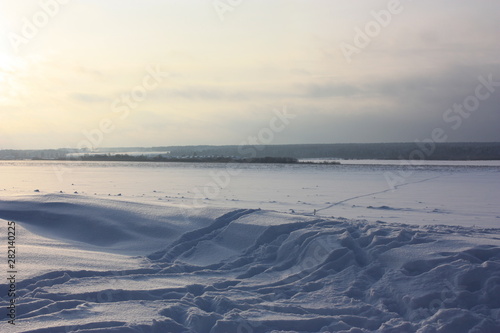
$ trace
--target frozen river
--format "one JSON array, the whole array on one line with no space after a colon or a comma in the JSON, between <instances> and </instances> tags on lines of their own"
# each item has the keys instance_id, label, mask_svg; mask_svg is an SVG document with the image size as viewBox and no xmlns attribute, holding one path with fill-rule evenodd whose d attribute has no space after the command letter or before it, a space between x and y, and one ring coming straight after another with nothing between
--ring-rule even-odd
<instances>
[{"instance_id":1,"label":"frozen river","mask_svg":"<svg viewBox=\"0 0 500 333\"><path fill-rule=\"evenodd\" d=\"M0 307L9 308L17 325L8 324L9 317L0 322L0 331L17 332L283 332L498 332L500 328L500 204L500 167L493 165L427 165L403 167L396 164L361 162L342 165L303 164L299 165L135 163L0 161L0 234L10 237L12 264L9 275L0 286ZM7 250L3 260L7 268Z\"/></svg>"},{"instance_id":2,"label":"frozen river","mask_svg":"<svg viewBox=\"0 0 500 333\"><path fill-rule=\"evenodd\" d=\"M0 161L0 196L7 196L62 193L84 196L102 197L151 203L161 201L197 207L257 208L304 214L316 214L320 216L330 216L415 224L449 224L465 226L500 227L500 164L496 162L432 162L435 165L401 166L392 161L347 161L342 165L214 164L174 163L78 162Z\"/></svg>"}]
</instances>

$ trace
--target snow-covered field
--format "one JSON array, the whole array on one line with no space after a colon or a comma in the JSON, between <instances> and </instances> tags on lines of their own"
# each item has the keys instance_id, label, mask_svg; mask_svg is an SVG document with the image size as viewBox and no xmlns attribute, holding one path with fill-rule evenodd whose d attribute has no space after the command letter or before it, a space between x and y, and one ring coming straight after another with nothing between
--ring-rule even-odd
<instances>
[{"instance_id":1,"label":"snow-covered field","mask_svg":"<svg viewBox=\"0 0 500 333\"><path fill-rule=\"evenodd\" d=\"M242 165L154 163L48 162L17 161L0 163L0 228L3 252L1 265L0 306L4 309L0 332L377 332L500 332L500 228L500 167L493 165L425 165L412 167L367 163L344 165ZM8 272L8 221L15 221L15 273ZM8 324L7 308L15 298L15 325ZM10 274L15 274L15 297L9 295ZM388 175L399 177L396 185L387 180Z\"/></svg>"}]
</instances>

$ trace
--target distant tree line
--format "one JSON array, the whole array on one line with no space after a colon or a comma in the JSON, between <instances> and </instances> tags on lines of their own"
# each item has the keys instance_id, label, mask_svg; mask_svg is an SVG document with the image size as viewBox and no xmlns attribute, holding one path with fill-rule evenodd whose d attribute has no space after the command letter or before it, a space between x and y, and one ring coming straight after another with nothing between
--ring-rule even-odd
<instances>
[{"instance_id":1,"label":"distant tree line","mask_svg":"<svg viewBox=\"0 0 500 333\"><path fill-rule=\"evenodd\" d=\"M204 146L182 147L155 147L156 150L166 149L170 150L172 154L186 155L190 154L207 155L239 156L243 158L272 156L273 157L290 157L299 159L314 158L357 159L371 159L388 160L409 159L414 151L421 149L416 143L371 143L369 144L304 144L282 145L266 145L254 147L255 146ZM430 154L425 153L425 159L432 160L500 160L500 143L435 143ZM241 152L251 151L255 152L255 156L246 156Z\"/></svg>"},{"instance_id":2,"label":"distant tree line","mask_svg":"<svg viewBox=\"0 0 500 333\"><path fill-rule=\"evenodd\" d=\"M70 160L89 161L115 161L150 162L179 162L202 163L277 163L290 164L299 163L298 159L287 157L271 157L247 158L243 159L231 157L218 156L198 157L168 157L159 155L155 156L119 154L87 154L82 156L70 158Z\"/></svg>"},{"instance_id":3,"label":"distant tree line","mask_svg":"<svg viewBox=\"0 0 500 333\"><path fill-rule=\"evenodd\" d=\"M101 148L102 155L109 153L116 160L131 160L150 159L151 152L166 152L158 156L158 160L176 158L180 160L187 159L191 162L196 162L196 158L204 161L208 158L212 159L220 159L220 161L245 160L251 163L252 159L256 159L269 157L274 158L292 158L296 159L315 158L360 159L388 159L392 160L409 159L416 150L423 149L415 143L374 143L370 144L303 144L281 145L241 146L175 146L140 148ZM500 143L433 143L425 155L425 159L432 160L500 160ZM86 152L75 149L51 149L49 150L0 150L0 159L5 160L39 159L44 160L52 160L71 159L72 154ZM125 152L144 152L144 157L132 156ZM129 156L120 156L120 154Z\"/></svg>"}]
</instances>

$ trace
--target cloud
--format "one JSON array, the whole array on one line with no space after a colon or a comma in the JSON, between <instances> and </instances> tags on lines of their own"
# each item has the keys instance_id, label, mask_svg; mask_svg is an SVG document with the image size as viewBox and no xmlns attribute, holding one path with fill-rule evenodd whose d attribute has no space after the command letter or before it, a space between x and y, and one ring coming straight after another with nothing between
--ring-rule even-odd
<instances>
[{"instance_id":1,"label":"cloud","mask_svg":"<svg viewBox=\"0 0 500 333\"><path fill-rule=\"evenodd\" d=\"M295 92L289 90L288 87L275 87L271 90L258 90L257 87L251 86L246 89L242 87L243 88L225 87L223 83L222 85L202 86L186 86L179 88L168 88L156 90L150 93L150 97L154 99L164 100L175 99L180 99L190 101L206 101L210 102L223 101L239 102L244 101L257 101L273 99L278 99L295 96Z\"/></svg>"},{"instance_id":2,"label":"cloud","mask_svg":"<svg viewBox=\"0 0 500 333\"><path fill-rule=\"evenodd\" d=\"M348 84L329 83L323 84L314 83L306 85L300 85L304 93L303 97L310 98L317 98L340 97L351 97L357 95L361 95L367 93L356 86Z\"/></svg>"},{"instance_id":3,"label":"cloud","mask_svg":"<svg viewBox=\"0 0 500 333\"><path fill-rule=\"evenodd\" d=\"M72 99L78 102L85 103L93 104L97 103L110 102L110 98L106 96L102 96L97 94L91 94L75 93L71 95Z\"/></svg>"},{"instance_id":4,"label":"cloud","mask_svg":"<svg viewBox=\"0 0 500 333\"><path fill-rule=\"evenodd\" d=\"M9 76L9 84L0 80L0 131L8 141L27 148L43 144L78 141L82 130L96 128L102 118L109 117L116 121L116 130L108 136L109 143L115 145L159 145L173 141L177 144L235 144L267 124L273 108L290 107L301 117L276 138L276 143L410 141L427 135L434 127L443 126L443 112L475 91L479 76L491 74L500 82L498 31L500 27L500 3L492 1L445 0L438 2L428 0L403 2L405 9L347 64L339 48L340 41L352 41L356 27L363 27L372 18L371 11L387 8L387 1L378 0L367 3L336 0L320 0L313 2L286 0L248 2L227 13L227 20L221 22L210 4L200 0L180 2L150 2L139 7L132 1L109 0L105 2L80 2L66 6L50 24L31 40L23 55L15 58L20 65L8 72L0 59L0 76ZM459 130L450 132L450 141L498 140L499 92L480 105L481 109L466 119ZM148 65L158 66L172 74L130 110L131 116L124 120L112 110L111 103L141 85ZM5 26L16 32L25 12L9 12ZM26 135L25 128L41 136Z\"/></svg>"}]
</instances>

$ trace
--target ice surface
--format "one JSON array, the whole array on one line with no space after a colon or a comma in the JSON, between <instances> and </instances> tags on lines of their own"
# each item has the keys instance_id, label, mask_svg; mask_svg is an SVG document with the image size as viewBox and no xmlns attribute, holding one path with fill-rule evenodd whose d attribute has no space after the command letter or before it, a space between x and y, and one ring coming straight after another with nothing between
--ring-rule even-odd
<instances>
[{"instance_id":1,"label":"ice surface","mask_svg":"<svg viewBox=\"0 0 500 333\"><path fill-rule=\"evenodd\" d=\"M316 208L319 216L340 216L348 218L390 221L414 224L443 224L486 227L499 227L500 211L498 203L500 196L500 166L465 166L459 165L402 167L397 165L283 165L156 163L14 161L16 162L0 162L1 179L0 196L63 194L102 198L113 198L130 202L153 203L171 203L188 207L217 207L277 210L283 212L293 211L300 214L312 214ZM387 173L398 176L403 175L402 184L393 191L386 179ZM389 210L372 209L383 206L394 208Z\"/></svg>"},{"instance_id":2,"label":"ice surface","mask_svg":"<svg viewBox=\"0 0 500 333\"><path fill-rule=\"evenodd\" d=\"M391 192L383 176L384 172L398 170L393 167L349 166L339 169L332 166L247 166L214 196L199 201L194 194L214 178L211 173L226 170L218 166L170 166L98 164L71 164L61 180L54 175L52 163L21 162L24 165L3 163L0 220L2 234L7 235L7 221L16 221L18 265L16 326L0 321L0 332L352 332L500 332L500 230L498 224L499 173L496 168L426 167L414 172L405 185ZM7 284L0 284L0 307L5 308L8 303Z\"/></svg>"},{"instance_id":3,"label":"ice surface","mask_svg":"<svg viewBox=\"0 0 500 333\"><path fill-rule=\"evenodd\" d=\"M90 197L59 194L52 195L26 196L11 199L6 198L0 201L0 218L23 222L24 227L38 234L80 243L84 243L86 248L98 250L104 249L108 252L126 254L146 254L167 244L192 228L198 227L207 223L213 215L220 214L224 209L215 209L211 211L200 209L189 209L178 206L166 205L152 205L123 201L117 201L98 199ZM165 215L166 210L169 214Z\"/></svg>"}]
</instances>

